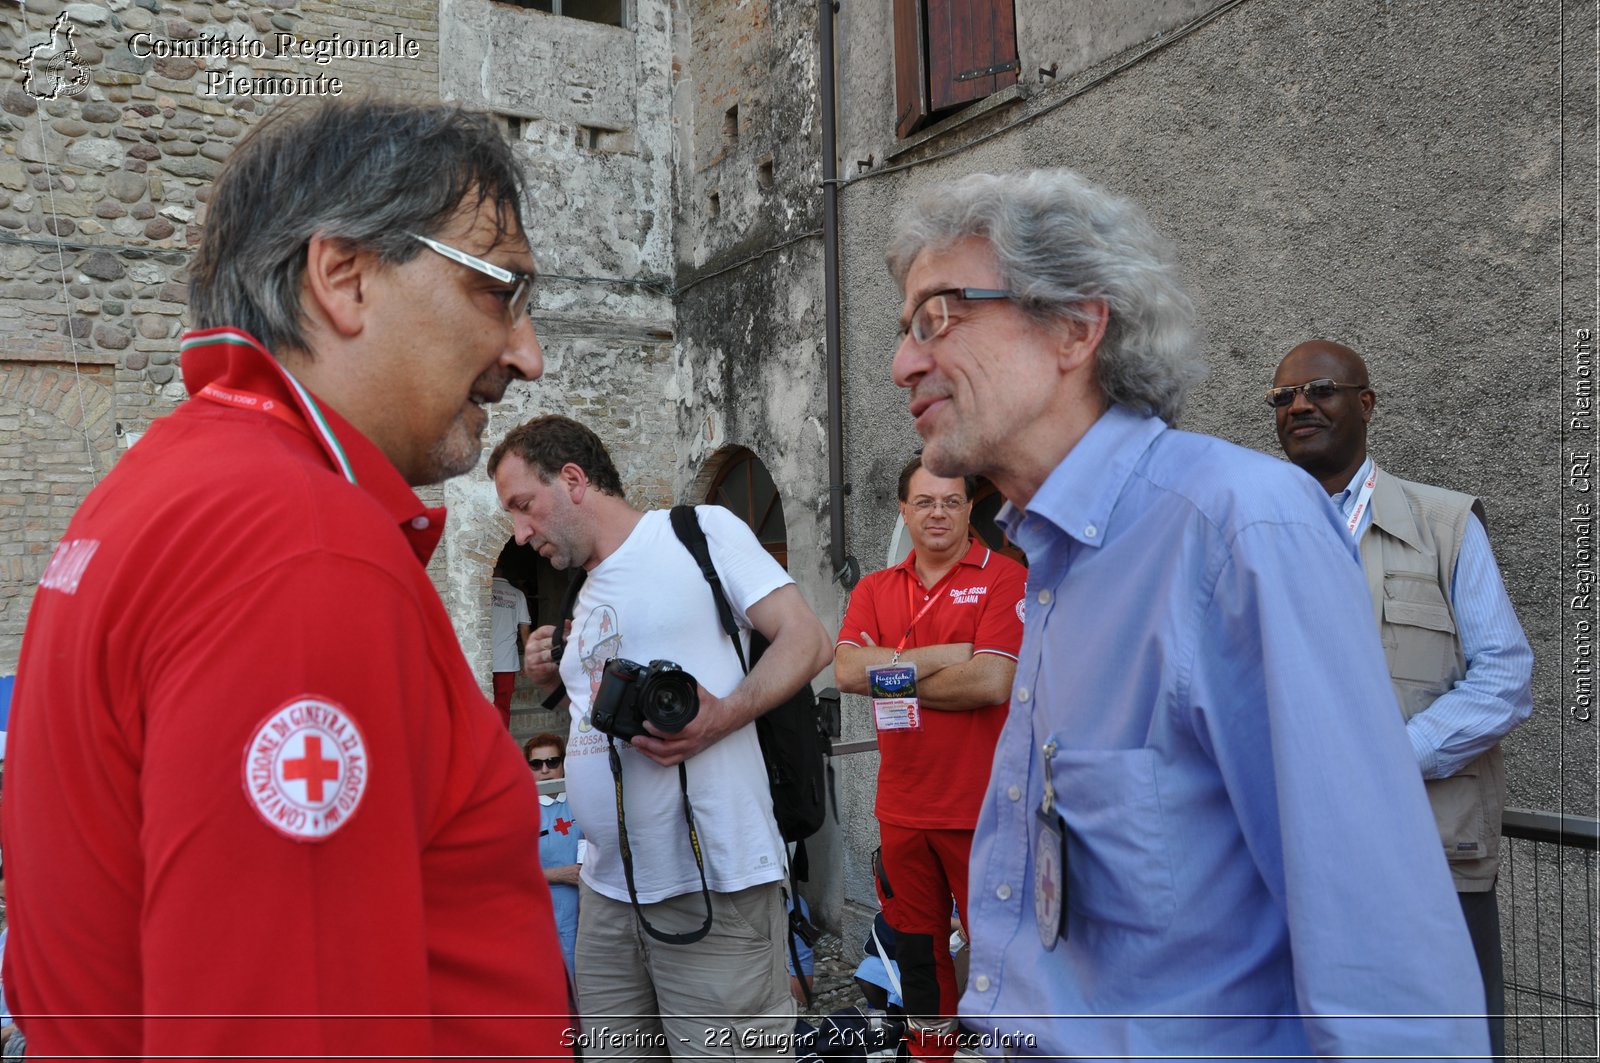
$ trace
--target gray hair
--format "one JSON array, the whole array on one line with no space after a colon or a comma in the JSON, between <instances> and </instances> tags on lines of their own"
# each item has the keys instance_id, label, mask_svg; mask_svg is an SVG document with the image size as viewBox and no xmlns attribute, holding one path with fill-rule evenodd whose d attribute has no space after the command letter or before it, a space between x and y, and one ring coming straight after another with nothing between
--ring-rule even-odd
<instances>
[{"instance_id":1,"label":"gray hair","mask_svg":"<svg viewBox=\"0 0 1600 1063\"><path fill-rule=\"evenodd\" d=\"M1097 188L1072 171L1059 169L1000 175L973 175L927 189L898 219L886 253L889 268L902 291L913 262L924 249L945 250L966 237L980 237L991 245L1005 287L1015 294L1018 304L1043 323L1056 319L1087 320L1086 303L1102 299L1108 308L1107 330L1097 353L1098 386L1109 401L1174 422L1189 389L1205 374L1193 331L1193 306L1178 279L1173 246L1154 229L1142 211L1131 202Z\"/></svg>"},{"instance_id":2,"label":"gray hair","mask_svg":"<svg viewBox=\"0 0 1600 1063\"><path fill-rule=\"evenodd\" d=\"M188 282L191 317L196 328L233 326L251 333L276 355L291 349L308 355L300 297L308 241L316 234L344 239L378 253L382 261L396 265L412 259L422 248L407 232L434 235L473 197L496 208L500 238L522 233L523 177L493 118L447 105L365 99L289 107L262 122L230 155L209 199L202 239Z\"/></svg>"}]
</instances>

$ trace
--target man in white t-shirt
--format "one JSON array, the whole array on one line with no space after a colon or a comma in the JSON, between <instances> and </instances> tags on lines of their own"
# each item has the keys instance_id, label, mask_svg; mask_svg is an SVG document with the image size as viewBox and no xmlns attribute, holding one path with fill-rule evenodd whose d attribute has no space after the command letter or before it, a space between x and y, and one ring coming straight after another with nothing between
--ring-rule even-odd
<instances>
[{"instance_id":1,"label":"man in white t-shirt","mask_svg":"<svg viewBox=\"0 0 1600 1063\"><path fill-rule=\"evenodd\" d=\"M493 701L508 729L516 676L521 667L520 655L531 629L531 618L524 593L509 582L497 561L492 580L492 649Z\"/></svg>"},{"instance_id":2,"label":"man in white t-shirt","mask_svg":"<svg viewBox=\"0 0 1600 1063\"><path fill-rule=\"evenodd\" d=\"M724 592L748 643L748 631L759 631L771 644L747 677L718 618L710 587L663 510L640 512L627 503L614 465L597 435L570 418L543 415L513 430L495 449L487 465L519 543L531 545L557 569L584 569L563 652L553 649L555 627L536 628L526 648L527 674L546 687L565 682L573 721L565 761L570 806L590 845L583 868L575 971L585 1059L792 1058L793 1005L784 964L787 919L782 892L785 851L772 814L770 793L753 721L806 683L832 659L829 636L792 581L739 518L720 506L695 509ZM590 713L612 657L646 665L655 660L673 661L698 683L698 714L674 734L648 723L627 743L596 729ZM626 821L619 825L618 779Z\"/></svg>"}]
</instances>

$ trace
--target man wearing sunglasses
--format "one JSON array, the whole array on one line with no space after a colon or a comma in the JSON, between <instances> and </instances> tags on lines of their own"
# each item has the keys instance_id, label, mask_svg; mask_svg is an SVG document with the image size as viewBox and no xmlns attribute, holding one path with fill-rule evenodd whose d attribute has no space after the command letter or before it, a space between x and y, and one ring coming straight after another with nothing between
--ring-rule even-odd
<instances>
[{"instance_id":1,"label":"man wearing sunglasses","mask_svg":"<svg viewBox=\"0 0 1600 1063\"><path fill-rule=\"evenodd\" d=\"M477 462L489 404L543 368L527 309L533 262L521 215L523 177L492 118L454 108L368 101L300 106L263 122L230 156L209 198L202 242L190 269L192 330L181 342L188 401L154 425L84 502L41 582L27 627L11 721L4 824L13 925L4 978L35 1054L77 1058L225 1058L266 1051L296 1058L568 1057L566 981L533 831L537 786L468 665L425 567L443 532L444 509L427 507L412 489L463 473Z\"/></svg>"},{"instance_id":2,"label":"man wearing sunglasses","mask_svg":"<svg viewBox=\"0 0 1600 1063\"><path fill-rule=\"evenodd\" d=\"M1423 778L1484 982L1493 1052L1504 1056L1504 980L1496 887L1505 786L1501 739L1531 714L1532 652L1507 595L1486 535L1479 501L1468 495L1402 479L1378 468L1367 450L1367 430L1376 402L1364 361L1347 346L1315 339L1294 347L1279 365L1266 397L1274 409L1278 441L1291 461L1317 479L1336 505L1347 534L1358 544L1394 690L1415 761Z\"/></svg>"},{"instance_id":3,"label":"man wearing sunglasses","mask_svg":"<svg viewBox=\"0 0 1600 1063\"><path fill-rule=\"evenodd\" d=\"M928 189L895 224L887 259L904 297L893 379L907 390L927 469L941 476L986 474L1009 499L998 520L1029 557L1024 638L973 844L969 888L972 953L962 1015L1019 1056L1277 1058L1482 1056L1488 1044L1482 996L1423 792L1397 715L1352 545L1317 486L1282 461L1169 426L1199 371L1189 305L1170 248L1136 207L1065 170L965 178Z\"/></svg>"},{"instance_id":4,"label":"man wearing sunglasses","mask_svg":"<svg viewBox=\"0 0 1600 1063\"><path fill-rule=\"evenodd\" d=\"M898 480L899 508L914 548L901 564L869 575L852 591L836 645L835 678L841 691L872 696L869 668L913 668L915 708L904 704L906 691L896 698L872 700L880 753L875 810L880 826L882 875L877 884L881 906L896 935L911 1051L918 1058L949 1057L955 1050L957 983L948 943L952 897L964 922L968 905L968 858L994 747L1004 721L1023 628L1024 567L969 537L973 479L933 475L917 456L905 465Z\"/></svg>"}]
</instances>

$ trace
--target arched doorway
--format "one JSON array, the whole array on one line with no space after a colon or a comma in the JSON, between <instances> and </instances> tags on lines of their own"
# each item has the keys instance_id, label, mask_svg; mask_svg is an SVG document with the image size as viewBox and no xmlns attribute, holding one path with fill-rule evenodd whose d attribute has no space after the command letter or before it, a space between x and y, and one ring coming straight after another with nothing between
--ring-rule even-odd
<instances>
[{"instance_id":1,"label":"arched doorway","mask_svg":"<svg viewBox=\"0 0 1600 1063\"><path fill-rule=\"evenodd\" d=\"M786 528L780 495L770 475L761 460L751 451L742 447L733 447L727 452L711 483L705 499L710 503L724 506L739 516L749 525L765 549L786 569L788 558Z\"/></svg>"}]
</instances>

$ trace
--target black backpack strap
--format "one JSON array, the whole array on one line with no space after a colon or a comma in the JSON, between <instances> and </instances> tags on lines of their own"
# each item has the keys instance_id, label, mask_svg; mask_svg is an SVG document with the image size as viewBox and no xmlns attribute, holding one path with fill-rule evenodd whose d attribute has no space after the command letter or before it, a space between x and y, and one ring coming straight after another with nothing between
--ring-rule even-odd
<instances>
[{"instance_id":1,"label":"black backpack strap","mask_svg":"<svg viewBox=\"0 0 1600 1063\"><path fill-rule=\"evenodd\" d=\"M579 567L572 576L562 601L560 615L555 623L552 635L551 652L553 661L559 664L564 652L566 637L566 625L574 616L576 599L587 578L587 571ZM559 677L556 687L541 703L541 709L554 710L566 695L566 689Z\"/></svg>"},{"instance_id":2,"label":"black backpack strap","mask_svg":"<svg viewBox=\"0 0 1600 1063\"><path fill-rule=\"evenodd\" d=\"M720 579L711 560L708 543L698 521L694 507L690 505L675 505L670 512L670 518L675 534L694 558L711 589L722 626L733 642L743 672L749 672L740 637L740 630L721 585Z\"/></svg>"}]
</instances>

